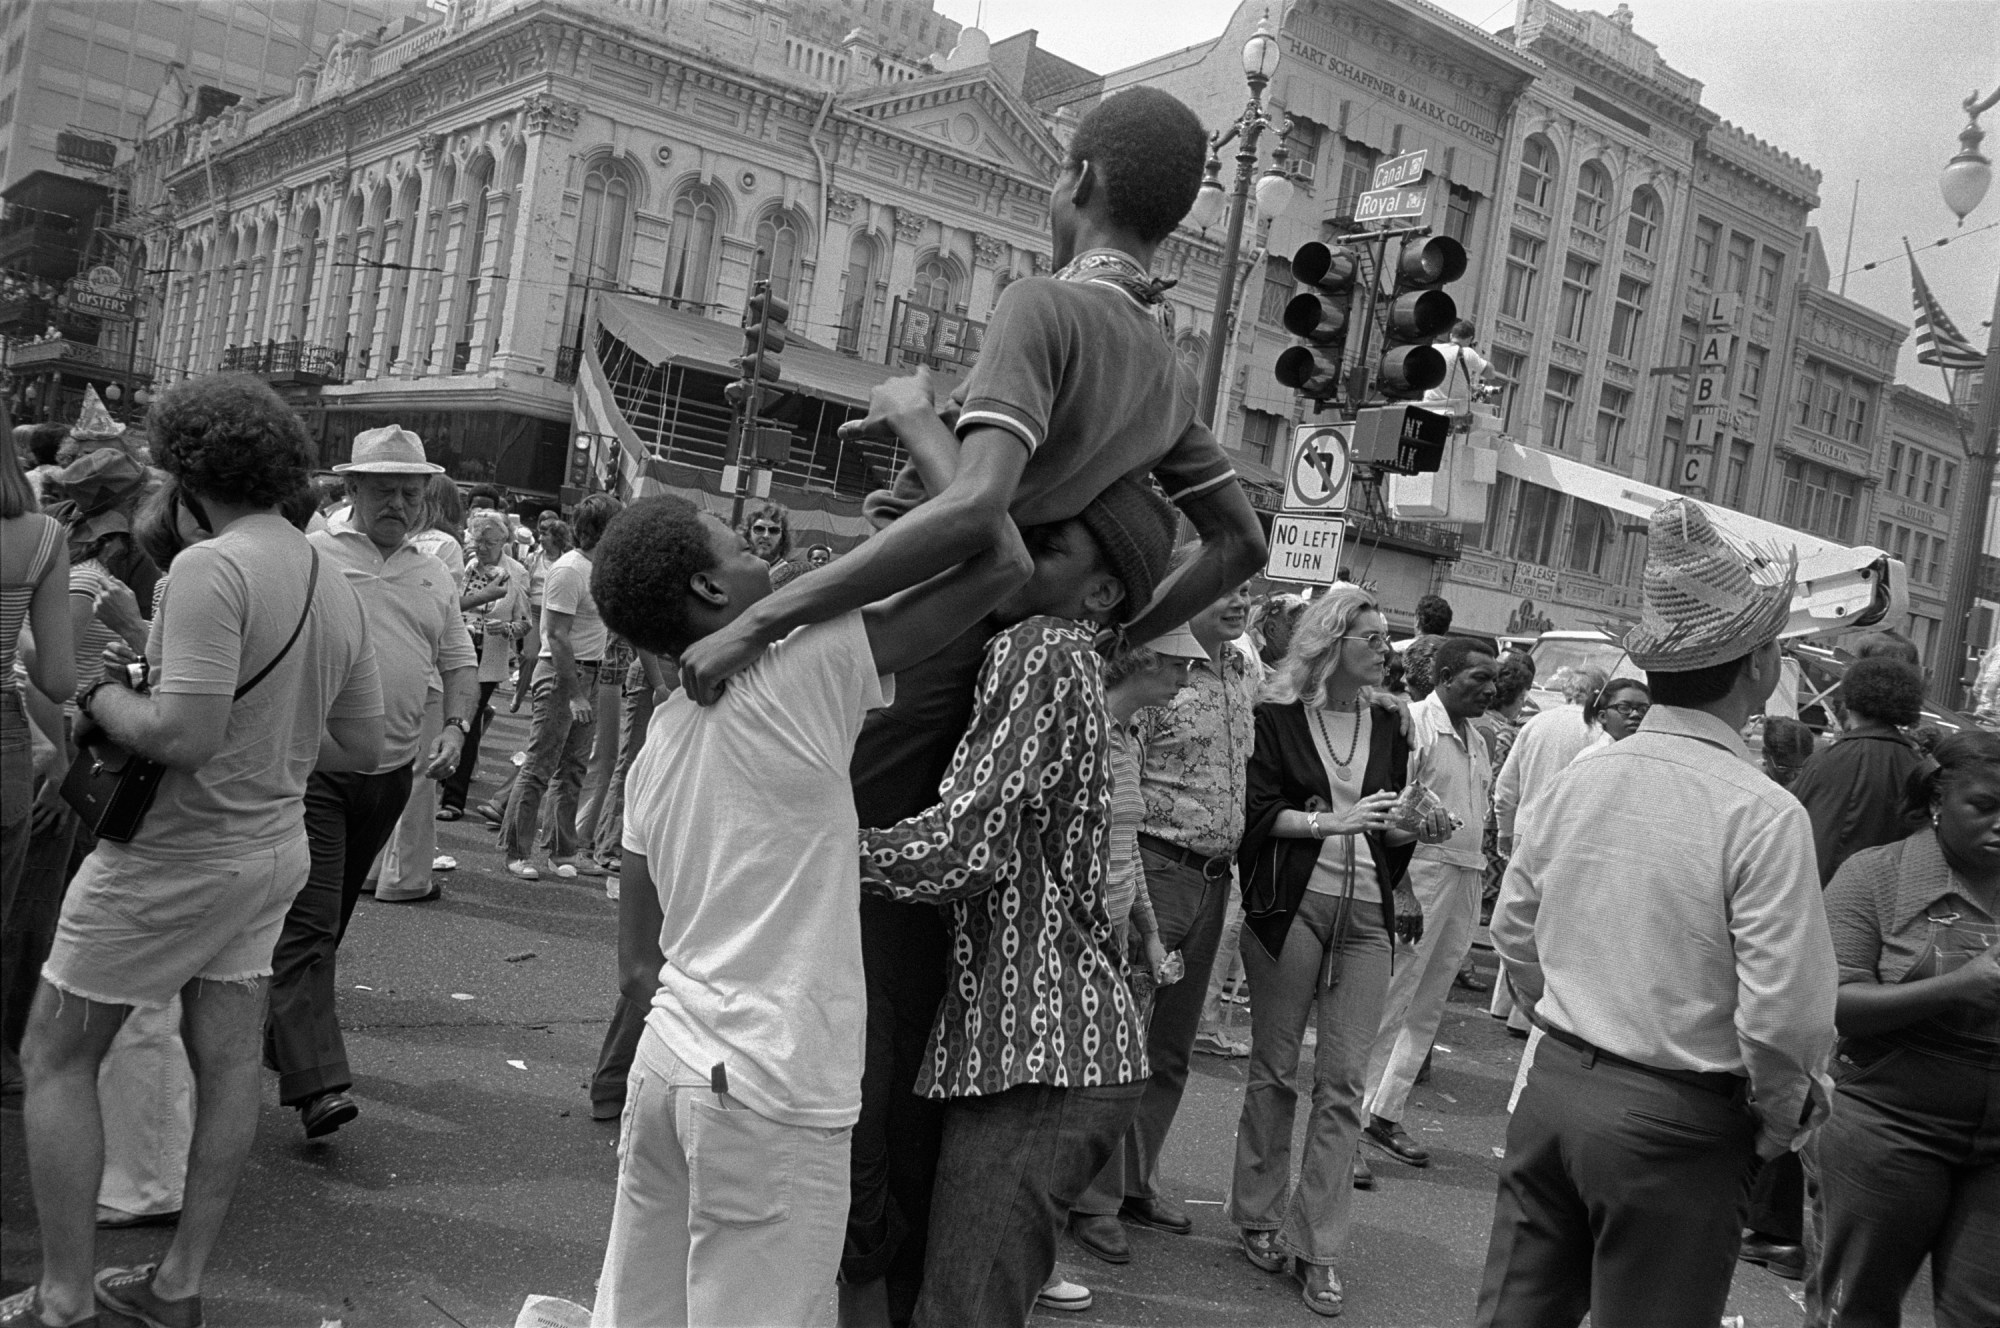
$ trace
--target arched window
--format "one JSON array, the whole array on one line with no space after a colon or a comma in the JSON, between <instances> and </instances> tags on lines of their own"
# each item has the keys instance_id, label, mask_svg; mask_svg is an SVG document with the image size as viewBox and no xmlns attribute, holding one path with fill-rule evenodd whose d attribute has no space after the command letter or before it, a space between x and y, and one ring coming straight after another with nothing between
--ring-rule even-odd
<instances>
[{"instance_id":1,"label":"arched window","mask_svg":"<svg viewBox=\"0 0 2000 1328\"><path fill-rule=\"evenodd\" d=\"M877 278L878 247L868 235L857 234L851 239L847 267L842 278L841 315L836 348L851 353L862 353L873 332L874 290Z\"/></svg>"},{"instance_id":2,"label":"arched window","mask_svg":"<svg viewBox=\"0 0 2000 1328\"><path fill-rule=\"evenodd\" d=\"M916 304L939 310L952 310L958 301L955 264L941 254L933 253L917 264L913 299Z\"/></svg>"},{"instance_id":3,"label":"arched window","mask_svg":"<svg viewBox=\"0 0 2000 1328\"><path fill-rule=\"evenodd\" d=\"M1207 353L1207 337L1191 332L1182 335L1176 343L1176 355L1181 365L1190 375L1199 380Z\"/></svg>"},{"instance_id":4,"label":"arched window","mask_svg":"<svg viewBox=\"0 0 2000 1328\"><path fill-rule=\"evenodd\" d=\"M770 278L774 294L786 301L792 300L798 276L801 245L799 224L791 213L776 211L766 215L756 229L755 242L759 252L754 279Z\"/></svg>"},{"instance_id":5,"label":"arched window","mask_svg":"<svg viewBox=\"0 0 2000 1328\"><path fill-rule=\"evenodd\" d=\"M1633 194L1625 246L1643 256L1652 254L1663 210L1660 198L1652 188L1642 186Z\"/></svg>"},{"instance_id":6,"label":"arched window","mask_svg":"<svg viewBox=\"0 0 2000 1328\"><path fill-rule=\"evenodd\" d=\"M721 227L721 209L706 186L695 186L684 191L675 202L663 293L673 307L690 306L704 308L711 299Z\"/></svg>"},{"instance_id":7,"label":"arched window","mask_svg":"<svg viewBox=\"0 0 2000 1328\"><path fill-rule=\"evenodd\" d=\"M459 256L458 324L451 352L451 373L464 373L472 362L474 326L479 310L480 284L486 245L492 218L491 196L492 158L488 155L472 167L465 185L466 219Z\"/></svg>"},{"instance_id":8,"label":"arched window","mask_svg":"<svg viewBox=\"0 0 2000 1328\"><path fill-rule=\"evenodd\" d=\"M621 166L608 156L595 160L585 174L576 245L576 273L591 281L622 283L622 261L632 185Z\"/></svg>"},{"instance_id":9,"label":"arched window","mask_svg":"<svg viewBox=\"0 0 2000 1328\"><path fill-rule=\"evenodd\" d=\"M1612 189L1610 177L1601 165L1590 161L1582 167L1579 173L1574 209L1574 222L1593 233L1603 232L1609 216Z\"/></svg>"},{"instance_id":10,"label":"arched window","mask_svg":"<svg viewBox=\"0 0 2000 1328\"><path fill-rule=\"evenodd\" d=\"M1540 135L1532 135L1525 141L1517 189L1517 198L1537 208L1547 208L1550 190L1558 165L1556 154L1548 140Z\"/></svg>"}]
</instances>

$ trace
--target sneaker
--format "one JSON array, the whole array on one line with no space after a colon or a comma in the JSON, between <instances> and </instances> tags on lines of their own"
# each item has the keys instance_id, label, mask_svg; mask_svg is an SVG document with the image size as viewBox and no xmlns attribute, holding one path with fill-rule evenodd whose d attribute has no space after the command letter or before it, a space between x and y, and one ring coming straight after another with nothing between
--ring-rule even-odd
<instances>
[{"instance_id":1,"label":"sneaker","mask_svg":"<svg viewBox=\"0 0 2000 1328\"><path fill-rule=\"evenodd\" d=\"M1228 1034L1217 1031L1201 1031L1194 1040L1193 1048L1197 1052L1226 1059L1245 1058L1251 1053L1248 1041L1231 1038Z\"/></svg>"},{"instance_id":2,"label":"sneaker","mask_svg":"<svg viewBox=\"0 0 2000 1328\"><path fill-rule=\"evenodd\" d=\"M585 857L572 860L566 863L559 864L557 869L560 876L562 866L570 866L575 874L597 877L608 875L608 869L593 859Z\"/></svg>"},{"instance_id":3,"label":"sneaker","mask_svg":"<svg viewBox=\"0 0 2000 1328\"><path fill-rule=\"evenodd\" d=\"M104 1269L97 1274L95 1281L97 1300L104 1306L151 1328L203 1328L204 1318L199 1294L171 1301L153 1292L152 1283L158 1265L149 1264L135 1267Z\"/></svg>"},{"instance_id":4,"label":"sneaker","mask_svg":"<svg viewBox=\"0 0 2000 1328\"><path fill-rule=\"evenodd\" d=\"M578 876L578 868L570 862L553 862L551 865L553 874L559 879L572 880Z\"/></svg>"},{"instance_id":5,"label":"sneaker","mask_svg":"<svg viewBox=\"0 0 2000 1328\"><path fill-rule=\"evenodd\" d=\"M1038 1306L1061 1311L1080 1312L1089 1310L1093 1303L1093 1293L1086 1287L1064 1279L1058 1274L1052 1274L1049 1282L1039 1291L1036 1302Z\"/></svg>"},{"instance_id":6,"label":"sneaker","mask_svg":"<svg viewBox=\"0 0 2000 1328\"><path fill-rule=\"evenodd\" d=\"M538 880L541 874L538 868L528 859L523 859L507 862L507 872L516 877L529 880Z\"/></svg>"}]
</instances>

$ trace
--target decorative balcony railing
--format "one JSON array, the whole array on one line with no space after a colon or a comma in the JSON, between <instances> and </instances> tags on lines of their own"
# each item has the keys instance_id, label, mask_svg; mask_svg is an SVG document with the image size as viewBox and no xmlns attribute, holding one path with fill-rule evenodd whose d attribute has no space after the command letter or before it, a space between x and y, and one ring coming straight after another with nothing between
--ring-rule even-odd
<instances>
[{"instance_id":1,"label":"decorative balcony railing","mask_svg":"<svg viewBox=\"0 0 2000 1328\"><path fill-rule=\"evenodd\" d=\"M333 383L344 381L345 355L335 348L312 345L296 340L226 348L216 368L223 372L245 372L272 379L308 378Z\"/></svg>"}]
</instances>

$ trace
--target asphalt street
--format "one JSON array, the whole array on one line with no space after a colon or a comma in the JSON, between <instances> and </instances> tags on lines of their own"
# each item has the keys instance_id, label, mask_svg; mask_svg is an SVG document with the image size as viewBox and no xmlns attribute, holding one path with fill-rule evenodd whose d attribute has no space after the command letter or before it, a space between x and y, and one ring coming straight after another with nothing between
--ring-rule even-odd
<instances>
[{"instance_id":1,"label":"asphalt street","mask_svg":"<svg viewBox=\"0 0 2000 1328\"><path fill-rule=\"evenodd\" d=\"M615 909L599 880L525 882L506 876L491 835L475 817L440 829L440 849L459 858L439 901L408 906L362 900L340 958L339 998L362 1116L326 1141L307 1143L268 1075L261 1133L204 1291L210 1324L307 1328L506 1328L530 1293L591 1303L613 1199L616 1124L591 1121L585 1089L614 999ZM1405 1124L1435 1155L1427 1170L1414 1170L1373 1152L1378 1188L1357 1196L1357 1228L1346 1265L1347 1323L1373 1328L1468 1324L1483 1261L1508 1090L1519 1048L1467 993L1456 993L1439 1037L1432 1081L1415 1092ZM1201 1057L1163 1163L1168 1187L1196 1216L1191 1237L1131 1229L1134 1261L1113 1269L1064 1238L1061 1268L1097 1294L1086 1314L1037 1313L1049 1325L1256 1325L1316 1323L1290 1280L1259 1273L1238 1253L1223 1211L1243 1076L1242 1064ZM19 1114L0 1116L0 1273L9 1291L34 1277L39 1262ZM1786 1283L1750 1266L1740 1268L1728 1310L1748 1328L1791 1328L1803 1320ZM164 1230L101 1232L99 1266L148 1261L167 1244ZM504 714L489 744L488 774L525 738L525 723ZM1914 1294L1908 1325L1929 1328L1929 1308Z\"/></svg>"}]
</instances>

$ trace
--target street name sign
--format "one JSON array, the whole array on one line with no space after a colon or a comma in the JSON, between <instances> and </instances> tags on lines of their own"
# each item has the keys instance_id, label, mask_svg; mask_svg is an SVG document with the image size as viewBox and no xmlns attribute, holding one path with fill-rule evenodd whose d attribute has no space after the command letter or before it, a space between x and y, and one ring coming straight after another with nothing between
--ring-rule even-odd
<instances>
[{"instance_id":1,"label":"street name sign","mask_svg":"<svg viewBox=\"0 0 2000 1328\"><path fill-rule=\"evenodd\" d=\"M1429 189L1421 185L1370 190L1361 194L1356 204L1354 217L1355 223L1422 217L1428 209Z\"/></svg>"},{"instance_id":2,"label":"street name sign","mask_svg":"<svg viewBox=\"0 0 2000 1328\"><path fill-rule=\"evenodd\" d=\"M1323 516L1336 516L1346 513L1352 470L1350 456L1350 426L1305 425L1297 428L1285 477L1286 490L1281 510Z\"/></svg>"},{"instance_id":3,"label":"street name sign","mask_svg":"<svg viewBox=\"0 0 2000 1328\"><path fill-rule=\"evenodd\" d=\"M1270 579L1317 585L1330 585L1339 580L1340 560L1347 524L1340 518L1280 514L1273 517L1265 575Z\"/></svg>"},{"instance_id":4,"label":"street name sign","mask_svg":"<svg viewBox=\"0 0 2000 1328\"><path fill-rule=\"evenodd\" d=\"M1395 157L1378 165L1373 172L1370 188L1377 191L1400 187L1421 181L1427 165L1428 150L1424 149Z\"/></svg>"}]
</instances>

